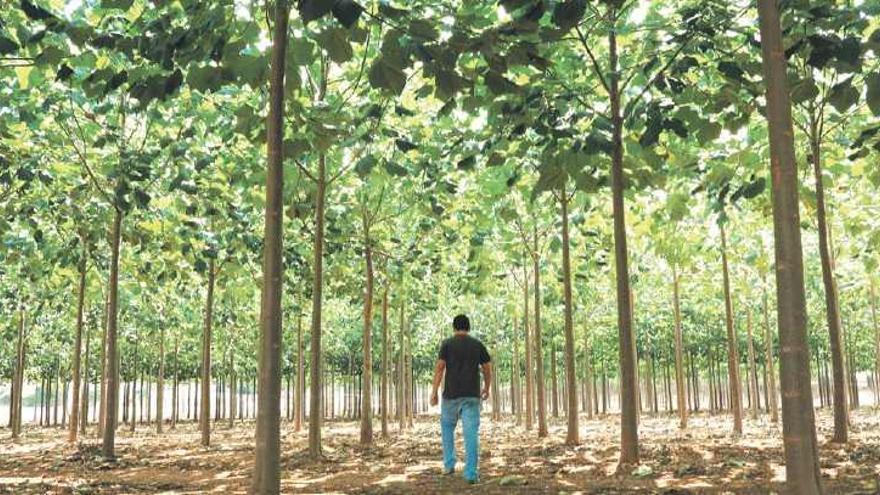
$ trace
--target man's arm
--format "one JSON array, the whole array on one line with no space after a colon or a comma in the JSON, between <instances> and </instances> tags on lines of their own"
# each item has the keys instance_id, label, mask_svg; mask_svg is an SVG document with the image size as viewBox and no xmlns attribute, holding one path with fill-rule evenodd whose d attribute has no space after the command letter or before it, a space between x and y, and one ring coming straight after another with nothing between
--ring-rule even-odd
<instances>
[{"instance_id":1,"label":"man's arm","mask_svg":"<svg viewBox=\"0 0 880 495\"><path fill-rule=\"evenodd\" d=\"M484 387L481 393L481 397L483 400L487 400L489 396L491 383L493 378L492 371L491 361L481 364L484 380Z\"/></svg>"},{"instance_id":2,"label":"man's arm","mask_svg":"<svg viewBox=\"0 0 880 495\"><path fill-rule=\"evenodd\" d=\"M435 368L433 381L432 385L433 387L430 402L431 406L436 406L438 402L438 389L442 381L444 373L446 366L446 362L442 359L438 359Z\"/></svg>"}]
</instances>

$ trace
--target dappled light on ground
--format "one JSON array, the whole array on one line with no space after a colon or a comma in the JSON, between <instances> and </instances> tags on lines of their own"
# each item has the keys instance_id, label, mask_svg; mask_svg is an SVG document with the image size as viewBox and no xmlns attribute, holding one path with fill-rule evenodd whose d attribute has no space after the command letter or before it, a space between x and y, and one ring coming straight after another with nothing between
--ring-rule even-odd
<instances>
[{"instance_id":1,"label":"dappled light on ground","mask_svg":"<svg viewBox=\"0 0 880 495\"><path fill-rule=\"evenodd\" d=\"M325 427L324 459L317 463L308 458L306 432L295 433L287 423L282 428L282 492L287 493L417 494L449 493L670 493L768 493L781 491L784 474L780 428L764 420L746 420L743 437L733 437L728 416L699 414L692 417L689 431L679 431L675 416L643 417L639 427L646 440L642 445L642 464L628 473L618 474L619 417L612 416L582 421L582 445L564 447L565 427L562 419L550 419L549 438L543 439L511 423L511 417L496 423L484 417L481 439L481 484L471 487L457 475L441 476L439 428L436 417L423 417L401 436L394 427L389 441L378 438L375 447L366 451L359 446L357 422L328 422ZM73 448L66 445L62 429L26 429L21 444L12 444L6 435L0 446L0 493L30 494L45 493L247 493L253 461L253 423L244 423L230 430L218 425L210 448L201 448L196 424L185 424L160 436L143 426L132 437L127 428L120 430L117 463L104 462L93 439ZM822 471L827 493L860 494L878 493L880 474L880 412L865 408L853 411L854 439L846 445L828 444L832 428L830 410L818 413Z\"/></svg>"}]
</instances>

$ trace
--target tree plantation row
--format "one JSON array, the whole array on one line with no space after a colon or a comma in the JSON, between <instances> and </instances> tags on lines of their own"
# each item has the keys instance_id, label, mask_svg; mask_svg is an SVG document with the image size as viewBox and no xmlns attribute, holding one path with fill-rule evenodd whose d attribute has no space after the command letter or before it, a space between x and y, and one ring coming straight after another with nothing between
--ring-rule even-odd
<instances>
[{"instance_id":1,"label":"tree plantation row","mask_svg":"<svg viewBox=\"0 0 880 495\"><path fill-rule=\"evenodd\" d=\"M27 440L26 424L64 426L69 443L98 441L108 463L117 459L117 430L153 427L158 435L184 421L198 421L202 446L209 447L216 427L255 417L252 493L280 492L282 431L307 429L309 460L322 460L326 422L357 418L361 449L412 427L415 416L431 413L429 385L440 342L449 334L452 315L465 311L493 356L496 377L488 404L492 417L548 437L548 418L565 417L566 447L591 441L582 426L598 415L619 414L619 472L634 472L651 437L638 434L643 418L671 412L684 431L693 412L729 414L735 438L742 434L744 417L782 423L787 490L803 495L823 492L814 408L830 408L835 422L830 442L851 448L852 409L880 405L880 323L878 317L880 219L880 1L562 0L276 0L272 1L10 0L0 11L0 401L11 441Z\"/></svg>"}]
</instances>

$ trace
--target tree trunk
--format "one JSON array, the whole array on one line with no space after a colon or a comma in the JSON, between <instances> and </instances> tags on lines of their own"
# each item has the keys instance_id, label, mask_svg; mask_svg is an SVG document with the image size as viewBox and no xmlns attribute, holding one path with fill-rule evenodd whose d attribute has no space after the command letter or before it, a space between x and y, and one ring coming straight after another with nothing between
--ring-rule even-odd
<instances>
[{"instance_id":1,"label":"tree trunk","mask_svg":"<svg viewBox=\"0 0 880 495\"><path fill-rule=\"evenodd\" d=\"M567 432L566 445L575 445L579 443L579 430L578 426L575 359L573 320L573 314L569 230L568 207L569 199L564 186L560 192L560 197L562 229L562 242L564 305L564 332L565 344L564 351L565 355Z\"/></svg>"},{"instance_id":2,"label":"tree trunk","mask_svg":"<svg viewBox=\"0 0 880 495\"><path fill-rule=\"evenodd\" d=\"M813 169L815 184L817 223L819 242L819 248L826 307L826 319L829 333L832 368L834 383L833 389L834 423L834 434L832 441L838 443L846 443L848 438L848 415L846 383L846 369L842 339L842 329L838 294L829 242L829 234L826 213L821 155L821 145L820 136L823 130L817 116L811 115L809 133L811 152L811 162Z\"/></svg>"},{"instance_id":3,"label":"tree trunk","mask_svg":"<svg viewBox=\"0 0 880 495\"><path fill-rule=\"evenodd\" d=\"M557 368L556 364L557 360L557 354L554 341L551 345L550 357L551 391L551 411L554 418L559 418L558 397L558 383Z\"/></svg>"},{"instance_id":4,"label":"tree trunk","mask_svg":"<svg viewBox=\"0 0 880 495\"><path fill-rule=\"evenodd\" d=\"M767 106L766 113L768 122L770 147L777 288L777 308L780 343L783 422L783 439L786 462L787 491L803 495L821 494L821 482L811 387L803 263L800 230L797 169L794 148L790 98L787 79L787 68L778 8L776 0L758 0L758 8Z\"/></svg>"},{"instance_id":5,"label":"tree trunk","mask_svg":"<svg viewBox=\"0 0 880 495\"><path fill-rule=\"evenodd\" d=\"M876 300L877 298L874 278L872 274L868 274L869 284L869 294L873 328L874 332L874 377L873 381L874 391L874 402L875 406L880 405L880 323L878 323L877 304Z\"/></svg>"},{"instance_id":6,"label":"tree trunk","mask_svg":"<svg viewBox=\"0 0 880 495\"><path fill-rule=\"evenodd\" d=\"M164 414L164 394L165 362L165 326L163 325L160 330L159 368L158 373L158 378L156 400L156 429L157 433L161 434L163 430Z\"/></svg>"},{"instance_id":7,"label":"tree trunk","mask_svg":"<svg viewBox=\"0 0 880 495\"><path fill-rule=\"evenodd\" d=\"M523 329L525 337L525 370L526 388L525 411L525 423L527 431L531 431L533 426L534 412L534 387L533 378L534 378L532 333L529 327L529 282L528 271L526 261L524 255L523 260ZM878 357L878 363L880 363L880 356ZM878 369L880 369L880 364L878 364Z\"/></svg>"},{"instance_id":8,"label":"tree trunk","mask_svg":"<svg viewBox=\"0 0 880 495\"><path fill-rule=\"evenodd\" d=\"M680 299L680 282L676 266L673 265L673 287L674 319L675 373L677 401L677 405L679 416L679 427L686 430L688 419L687 401L684 382L685 381L683 359L683 340L681 322Z\"/></svg>"},{"instance_id":9,"label":"tree trunk","mask_svg":"<svg viewBox=\"0 0 880 495\"><path fill-rule=\"evenodd\" d=\"M294 417L295 431L301 431L304 413L305 389L304 347L303 343L302 320L302 315L300 314L297 319L297 363L296 394Z\"/></svg>"},{"instance_id":10,"label":"tree trunk","mask_svg":"<svg viewBox=\"0 0 880 495\"><path fill-rule=\"evenodd\" d=\"M236 374L233 367L230 372L230 386L229 405L228 428L233 429L236 417L237 395L237 383Z\"/></svg>"},{"instance_id":11,"label":"tree trunk","mask_svg":"<svg viewBox=\"0 0 880 495\"><path fill-rule=\"evenodd\" d=\"M212 257L209 261L206 300L201 355L201 364L200 375L201 379L200 400L201 406L199 417L199 426L201 434L201 445L206 447L210 445L211 426L210 421L210 409L211 367L211 354L213 319L214 290L216 273L215 266L215 261Z\"/></svg>"},{"instance_id":12,"label":"tree trunk","mask_svg":"<svg viewBox=\"0 0 880 495\"><path fill-rule=\"evenodd\" d=\"M729 403L734 419L734 432L737 436L742 434L742 405L741 384L739 374L739 361L736 331L734 325L734 320L728 263L726 233L723 221L719 226L721 232L723 277L727 336L728 358Z\"/></svg>"},{"instance_id":13,"label":"tree trunk","mask_svg":"<svg viewBox=\"0 0 880 495\"><path fill-rule=\"evenodd\" d=\"M78 290L76 330L72 360L72 403L69 427L68 438L68 443L75 443L77 439L79 424L78 424L80 409L81 364L82 334L83 330L87 264L87 251L84 240L81 240L84 246L81 260L79 266L79 279Z\"/></svg>"},{"instance_id":14,"label":"tree trunk","mask_svg":"<svg viewBox=\"0 0 880 495\"><path fill-rule=\"evenodd\" d=\"M585 318L584 323L584 360L585 364L584 368L585 390L584 389L585 397L585 407L588 419L593 419L594 415L594 390L592 374L591 351L589 340L589 334Z\"/></svg>"},{"instance_id":15,"label":"tree trunk","mask_svg":"<svg viewBox=\"0 0 880 495\"><path fill-rule=\"evenodd\" d=\"M755 354L753 341L752 324L751 311L748 307L746 311L747 323L748 353L750 380L749 392L750 402L750 411L752 419L757 419L758 415L759 401L757 372L755 360Z\"/></svg>"},{"instance_id":16,"label":"tree trunk","mask_svg":"<svg viewBox=\"0 0 880 495\"><path fill-rule=\"evenodd\" d=\"M108 316L107 320L105 365L106 373L106 404L104 412L105 417L103 426L102 451L104 458L111 460L115 460L115 442L118 408L119 374L119 359L117 349L118 319L118 296L119 266L122 222L123 216L122 210L116 206L111 237L111 244L112 248L110 270Z\"/></svg>"},{"instance_id":17,"label":"tree trunk","mask_svg":"<svg viewBox=\"0 0 880 495\"><path fill-rule=\"evenodd\" d=\"M26 364L26 348L27 346L25 328L25 312L22 308L20 312L17 352L17 359L14 377L13 389L15 394L11 401L12 407L12 440L17 441L21 433L22 422L24 371Z\"/></svg>"},{"instance_id":18,"label":"tree trunk","mask_svg":"<svg viewBox=\"0 0 880 495\"><path fill-rule=\"evenodd\" d=\"M611 177L618 316L619 334L619 353L621 376L621 442L620 465L625 466L639 463L638 425L638 384L636 374L637 361L632 342L634 342L626 231L624 195L623 117L621 111L621 96L619 88L619 69L616 31L612 29L608 33L609 51L609 93L612 119L612 158Z\"/></svg>"},{"instance_id":19,"label":"tree trunk","mask_svg":"<svg viewBox=\"0 0 880 495\"><path fill-rule=\"evenodd\" d=\"M372 445L373 435L372 416L372 335L374 277L371 238L370 239L369 221L365 212L363 216L364 238L365 275L366 281L363 312L364 316L363 343L363 370L361 396L361 407L360 444L366 447Z\"/></svg>"},{"instance_id":20,"label":"tree trunk","mask_svg":"<svg viewBox=\"0 0 880 495\"><path fill-rule=\"evenodd\" d=\"M90 341L91 331L87 328L86 333L85 350L85 354L83 363L82 394L80 398L81 402L80 407L79 425L78 426L80 433L85 434L89 413L89 377L90 349ZM71 422L76 423L72 416Z\"/></svg>"},{"instance_id":21,"label":"tree trunk","mask_svg":"<svg viewBox=\"0 0 880 495\"><path fill-rule=\"evenodd\" d=\"M260 349L259 354L259 399L255 439L255 466L251 489L255 494L277 494L280 490L280 411L282 328L283 214L283 186L284 84L286 52L288 41L288 28L289 12L286 0L276 0L271 61L269 114L266 127L267 142L266 213L265 211L263 278Z\"/></svg>"},{"instance_id":22,"label":"tree trunk","mask_svg":"<svg viewBox=\"0 0 880 495\"><path fill-rule=\"evenodd\" d=\"M541 306L540 270L539 263L538 238L537 227L534 227L534 233L532 258L533 264L534 294L534 340L535 362L537 386L538 437L542 438L547 436L548 432L546 417L545 380L542 345Z\"/></svg>"},{"instance_id":23,"label":"tree trunk","mask_svg":"<svg viewBox=\"0 0 880 495\"><path fill-rule=\"evenodd\" d=\"M324 218L324 207L326 183L325 156L321 154L318 161L318 171L315 200L314 263L311 337L310 393L309 438L309 454L314 459L320 458L322 454L321 443L322 380L321 371L321 332L323 280Z\"/></svg>"},{"instance_id":24,"label":"tree trunk","mask_svg":"<svg viewBox=\"0 0 880 495\"><path fill-rule=\"evenodd\" d=\"M381 389L381 397L380 401L381 411L381 425L382 437L386 439L389 437L388 420L388 371L389 365L388 342L388 288L386 287L383 293L382 306L382 362Z\"/></svg>"},{"instance_id":25,"label":"tree trunk","mask_svg":"<svg viewBox=\"0 0 880 495\"><path fill-rule=\"evenodd\" d=\"M175 429L179 416L178 401L179 403L179 365L178 360L179 338L175 336L174 355L174 372L173 377L172 400L172 409L170 429Z\"/></svg>"},{"instance_id":26,"label":"tree trunk","mask_svg":"<svg viewBox=\"0 0 880 495\"><path fill-rule=\"evenodd\" d=\"M775 365L773 359L772 344L768 304L766 290L766 286L762 284L762 290L763 294L762 301L764 317L765 357L767 372L769 380L769 390L767 396L769 406L771 422L778 423L778 413L777 390Z\"/></svg>"},{"instance_id":27,"label":"tree trunk","mask_svg":"<svg viewBox=\"0 0 880 495\"><path fill-rule=\"evenodd\" d=\"M96 431L98 438L103 438L104 427L106 418L106 403L107 398L106 393L107 371L107 329L109 324L110 310L110 294L108 290L104 304L104 312L102 321L101 352L100 396L98 412L98 427Z\"/></svg>"}]
</instances>

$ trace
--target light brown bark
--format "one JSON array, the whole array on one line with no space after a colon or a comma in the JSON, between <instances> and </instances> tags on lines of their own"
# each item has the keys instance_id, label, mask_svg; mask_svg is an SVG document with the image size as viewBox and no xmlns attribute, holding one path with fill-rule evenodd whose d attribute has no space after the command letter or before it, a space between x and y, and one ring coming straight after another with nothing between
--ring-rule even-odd
<instances>
[{"instance_id":1,"label":"light brown bark","mask_svg":"<svg viewBox=\"0 0 880 495\"><path fill-rule=\"evenodd\" d=\"M770 146L777 289L777 306L780 347L783 423L783 439L786 463L786 488L791 494L812 495L822 493L811 385L803 263L800 229L797 168L794 148L790 98L787 77L787 67L777 0L758 0L758 7L764 79L765 83Z\"/></svg>"},{"instance_id":2,"label":"light brown bark","mask_svg":"<svg viewBox=\"0 0 880 495\"><path fill-rule=\"evenodd\" d=\"M741 435L743 430L742 421L742 395L739 371L739 360L736 331L734 324L734 317L730 284L729 268L727 250L726 231L723 223L720 224L722 251L722 262L724 291L727 337L728 363L728 387L730 408L734 418L734 431L735 435Z\"/></svg>"},{"instance_id":3,"label":"light brown bark","mask_svg":"<svg viewBox=\"0 0 880 495\"><path fill-rule=\"evenodd\" d=\"M261 333L259 347L259 383L255 443L255 463L251 489L254 494L276 494L280 492L280 414L282 333L283 253L283 190L284 176L283 161L285 60L288 42L289 7L286 0L276 0L271 54L269 112L266 124L267 154L266 205L264 231L262 304L261 311Z\"/></svg>"}]
</instances>

